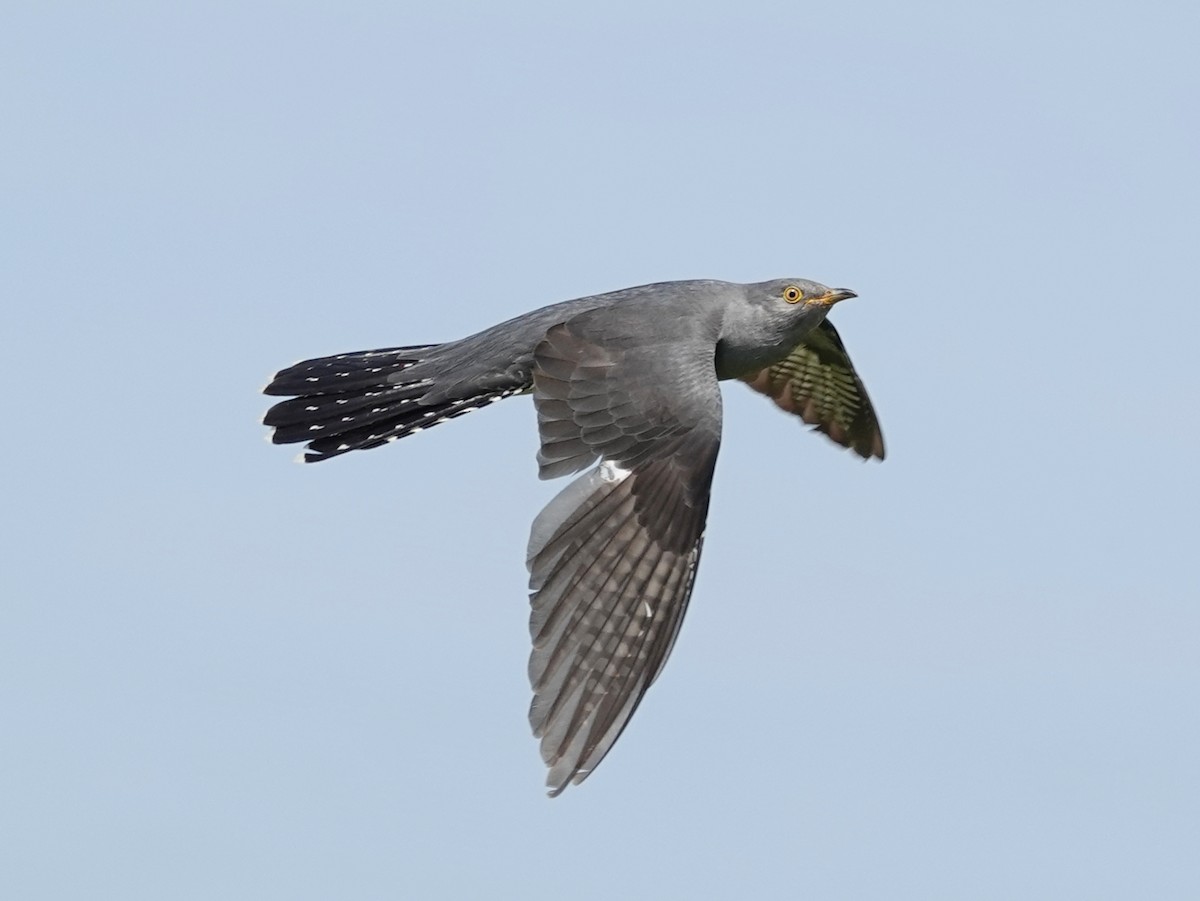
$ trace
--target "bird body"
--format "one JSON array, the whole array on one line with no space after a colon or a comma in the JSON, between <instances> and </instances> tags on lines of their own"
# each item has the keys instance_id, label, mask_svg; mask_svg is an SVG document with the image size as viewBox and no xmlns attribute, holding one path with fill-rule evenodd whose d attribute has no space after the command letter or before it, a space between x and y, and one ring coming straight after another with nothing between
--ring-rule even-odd
<instances>
[{"instance_id":1,"label":"bird body","mask_svg":"<svg viewBox=\"0 0 1200 901\"><path fill-rule=\"evenodd\" d=\"M274 405L265 417L276 443L307 442L306 463L387 443L515 394L532 392L539 421L539 477L552 478L597 466L570 484L535 518L527 560L531 578L531 726L541 741L551 795L585 779L610 749L669 655L689 600L699 558L721 429L720 380L738 378L865 458L885 455L873 408L826 314L833 304L854 294L798 278L745 285L705 280L659 283L552 304L453 342L366 351L304 361L279 372L264 393L293 397Z\"/></svg>"}]
</instances>

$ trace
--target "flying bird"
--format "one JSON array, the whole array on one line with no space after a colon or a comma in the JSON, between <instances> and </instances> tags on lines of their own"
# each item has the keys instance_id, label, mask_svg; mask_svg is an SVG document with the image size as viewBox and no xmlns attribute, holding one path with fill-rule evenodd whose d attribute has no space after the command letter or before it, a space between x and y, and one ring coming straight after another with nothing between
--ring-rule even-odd
<instances>
[{"instance_id":1,"label":"flying bird","mask_svg":"<svg viewBox=\"0 0 1200 901\"><path fill-rule=\"evenodd\" d=\"M339 354L300 362L277 373L263 393L291 398L272 405L264 419L276 444L305 443L304 462L316 462L391 442L511 396L532 393L540 435L539 475L543 480L589 470L568 484L534 519L528 548L532 649L528 667L533 693L529 719L547 767L550 796L584 780L610 751L671 652L689 601L701 552L722 421L721 380L739 379L860 457L884 459L884 442L871 401L826 313L855 293L796 278L746 284L706 280L663 282L552 304L456 341Z\"/></svg>"}]
</instances>

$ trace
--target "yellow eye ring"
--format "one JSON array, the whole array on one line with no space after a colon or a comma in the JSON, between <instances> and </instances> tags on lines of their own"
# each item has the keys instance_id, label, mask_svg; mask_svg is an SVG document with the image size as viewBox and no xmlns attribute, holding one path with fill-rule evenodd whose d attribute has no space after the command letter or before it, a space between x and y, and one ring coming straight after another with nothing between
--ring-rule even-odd
<instances>
[{"instance_id":1,"label":"yellow eye ring","mask_svg":"<svg viewBox=\"0 0 1200 901\"><path fill-rule=\"evenodd\" d=\"M786 302L790 304L798 303L803 297L803 291L794 285L785 288L782 295Z\"/></svg>"}]
</instances>

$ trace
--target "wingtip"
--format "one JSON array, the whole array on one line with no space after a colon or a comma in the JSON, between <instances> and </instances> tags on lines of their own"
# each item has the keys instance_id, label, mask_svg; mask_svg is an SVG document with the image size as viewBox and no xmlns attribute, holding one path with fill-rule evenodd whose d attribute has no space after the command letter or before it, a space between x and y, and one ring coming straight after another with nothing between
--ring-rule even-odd
<instances>
[{"instance_id":1,"label":"wingtip","mask_svg":"<svg viewBox=\"0 0 1200 901\"><path fill-rule=\"evenodd\" d=\"M570 773L561 781L555 778L553 772L548 776L546 794L547 798L558 798L569 785L580 785L590 773L591 769L577 769Z\"/></svg>"},{"instance_id":2,"label":"wingtip","mask_svg":"<svg viewBox=\"0 0 1200 901\"><path fill-rule=\"evenodd\" d=\"M872 447L867 449L852 448L855 454L865 463L872 461L882 462L885 458L885 453L882 447Z\"/></svg>"}]
</instances>

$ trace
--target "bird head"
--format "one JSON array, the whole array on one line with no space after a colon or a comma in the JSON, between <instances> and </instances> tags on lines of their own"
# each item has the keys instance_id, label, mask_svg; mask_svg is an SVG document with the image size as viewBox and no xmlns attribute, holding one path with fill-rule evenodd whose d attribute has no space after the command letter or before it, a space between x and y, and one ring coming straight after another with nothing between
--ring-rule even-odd
<instances>
[{"instance_id":1,"label":"bird head","mask_svg":"<svg viewBox=\"0 0 1200 901\"><path fill-rule=\"evenodd\" d=\"M847 289L835 289L807 279L792 278L794 279L779 279L750 285L752 299L760 303L775 305L781 310L793 309L791 315L800 310L817 310L825 313L836 302L858 296L854 292Z\"/></svg>"},{"instance_id":2,"label":"bird head","mask_svg":"<svg viewBox=\"0 0 1200 901\"><path fill-rule=\"evenodd\" d=\"M806 279L793 278L768 281L747 286L749 300L759 316L771 322L775 327L790 333L803 334L820 323L835 303L857 296L852 290L830 288L822 284Z\"/></svg>"},{"instance_id":3,"label":"bird head","mask_svg":"<svg viewBox=\"0 0 1200 901\"><path fill-rule=\"evenodd\" d=\"M833 305L856 294L848 289L832 289L811 280L792 278L738 286L742 294L738 302L729 304L724 312L717 350L718 378L741 377L783 359L803 340L805 335L820 325Z\"/></svg>"}]
</instances>

